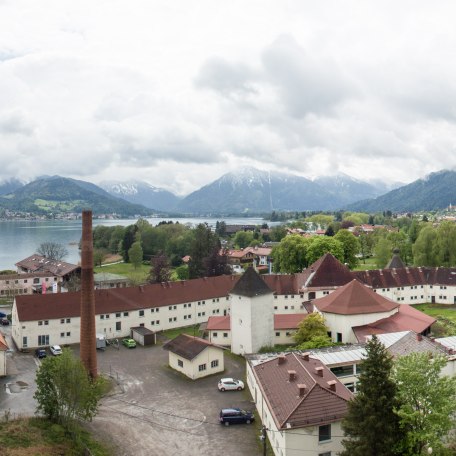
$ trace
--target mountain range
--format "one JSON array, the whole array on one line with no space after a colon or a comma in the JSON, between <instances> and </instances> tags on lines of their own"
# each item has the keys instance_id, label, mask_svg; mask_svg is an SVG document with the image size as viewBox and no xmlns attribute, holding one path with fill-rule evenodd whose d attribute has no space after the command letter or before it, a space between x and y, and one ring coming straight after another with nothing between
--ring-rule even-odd
<instances>
[{"instance_id":1,"label":"mountain range","mask_svg":"<svg viewBox=\"0 0 456 456\"><path fill-rule=\"evenodd\" d=\"M56 176L40 178L25 185L14 179L0 185L0 208L42 214L61 212L78 212L90 206L95 214L116 213L121 216L148 215L159 213L178 215L235 215L244 214L255 215L279 211L312 211L345 209L354 211L375 212L387 210L398 211L412 211L443 209L456 201L456 172L445 170L435 173L411 183L392 190L382 183L363 182L346 175L319 178L312 180L295 175L276 172L261 171L254 168L244 168L234 172L228 173L211 183L182 198L169 191L155 187L145 182L103 182L100 186L84 181Z\"/></svg>"}]
</instances>

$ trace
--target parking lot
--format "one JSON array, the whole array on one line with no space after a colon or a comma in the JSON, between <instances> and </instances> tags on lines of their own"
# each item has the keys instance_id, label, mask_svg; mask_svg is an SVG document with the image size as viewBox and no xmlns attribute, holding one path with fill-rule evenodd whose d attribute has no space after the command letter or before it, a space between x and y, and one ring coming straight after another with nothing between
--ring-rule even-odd
<instances>
[{"instance_id":1,"label":"parking lot","mask_svg":"<svg viewBox=\"0 0 456 456\"><path fill-rule=\"evenodd\" d=\"M121 346L117 349L109 346L104 352L98 352L98 372L111 376L117 384L110 394L101 401L98 415L88 426L96 435L110 446L113 455L161 455L202 455L235 454L241 456L262 455L259 439L259 423L227 426L220 425L218 419L219 409L227 407L238 407L250 410L254 408L248 390L240 391L219 392L217 388L218 379L222 376L234 377L244 379L244 360L225 355L225 372L221 375L193 381L168 368L168 353L158 345L131 349ZM33 414L35 407L33 397L35 372L38 361L30 354L14 353L10 355L16 370L15 375L0 380L3 384L23 381L29 385L18 393L9 393L4 386L0 392L0 409L11 409L13 414ZM72 347L77 354L78 347Z\"/></svg>"}]
</instances>

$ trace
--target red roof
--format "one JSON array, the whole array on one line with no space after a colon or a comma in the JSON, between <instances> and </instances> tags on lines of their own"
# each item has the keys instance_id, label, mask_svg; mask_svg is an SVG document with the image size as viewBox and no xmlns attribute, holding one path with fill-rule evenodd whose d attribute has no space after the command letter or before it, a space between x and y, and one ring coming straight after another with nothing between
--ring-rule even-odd
<instances>
[{"instance_id":1,"label":"red roof","mask_svg":"<svg viewBox=\"0 0 456 456\"><path fill-rule=\"evenodd\" d=\"M308 314L274 314L274 330L287 329L297 329L299 324L302 320L308 316Z\"/></svg>"},{"instance_id":2,"label":"red roof","mask_svg":"<svg viewBox=\"0 0 456 456\"><path fill-rule=\"evenodd\" d=\"M230 317L231 316L228 315L224 316L210 316L208 319L206 327L207 330L230 330Z\"/></svg>"},{"instance_id":3,"label":"red roof","mask_svg":"<svg viewBox=\"0 0 456 456\"><path fill-rule=\"evenodd\" d=\"M287 329L296 329L298 325L308 314L275 314L274 317L274 330ZM226 316L213 316L209 317L206 328L208 330L230 330L230 316L228 315Z\"/></svg>"},{"instance_id":4,"label":"red roof","mask_svg":"<svg viewBox=\"0 0 456 456\"><path fill-rule=\"evenodd\" d=\"M322 362L312 357L306 357L293 353L288 353L258 364L253 367L253 371L277 426L280 429L299 428L325 424L341 420L346 414L348 401L352 398L352 394Z\"/></svg>"},{"instance_id":5,"label":"red roof","mask_svg":"<svg viewBox=\"0 0 456 456\"><path fill-rule=\"evenodd\" d=\"M163 345L163 349L170 351L188 360L192 360L204 350L209 347L221 348L205 340L195 336L191 336L186 334L180 334L180 335Z\"/></svg>"},{"instance_id":6,"label":"red roof","mask_svg":"<svg viewBox=\"0 0 456 456\"><path fill-rule=\"evenodd\" d=\"M346 315L366 314L371 313L390 312L400 305L376 293L372 290L355 279L346 285L339 288L327 296L313 301L314 306L322 312Z\"/></svg>"},{"instance_id":7,"label":"red roof","mask_svg":"<svg viewBox=\"0 0 456 456\"><path fill-rule=\"evenodd\" d=\"M436 319L423 313L409 305L401 304L399 307L398 312L387 318L381 319L371 324L355 327L352 328L359 342L364 342L367 335L389 333L411 330L417 333L421 333L427 330L436 320Z\"/></svg>"},{"instance_id":8,"label":"red roof","mask_svg":"<svg viewBox=\"0 0 456 456\"><path fill-rule=\"evenodd\" d=\"M4 337L2 333L0 333L0 351L5 351L9 348L5 338Z\"/></svg>"},{"instance_id":9,"label":"red roof","mask_svg":"<svg viewBox=\"0 0 456 456\"><path fill-rule=\"evenodd\" d=\"M34 254L16 263L17 267L28 272L48 272L54 275L61 277L76 271L80 270L80 266L64 262L65 261L51 259L37 254Z\"/></svg>"}]
</instances>

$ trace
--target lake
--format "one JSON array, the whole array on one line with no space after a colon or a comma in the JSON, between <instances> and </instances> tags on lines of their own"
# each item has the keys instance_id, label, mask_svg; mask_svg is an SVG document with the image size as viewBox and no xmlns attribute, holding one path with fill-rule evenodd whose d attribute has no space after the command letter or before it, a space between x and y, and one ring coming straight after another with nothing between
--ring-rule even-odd
<instances>
[{"instance_id":1,"label":"lake","mask_svg":"<svg viewBox=\"0 0 456 456\"><path fill-rule=\"evenodd\" d=\"M0 221L0 270L11 269L15 270L15 263L35 253L40 244L44 242L55 242L64 245L70 254L63 260L77 265L80 259L78 245L82 231L81 220L55 221L28 221L16 220L14 221ZM146 218L149 223L154 226L163 220L177 222L194 226L200 223L207 223L214 228L217 221L224 221L228 224L251 225L260 225L266 221L260 218L168 218L164 219L158 218ZM98 225L111 226L126 226L134 224L137 220L131 219L108 220L100 219L93 219L93 228ZM279 223L267 222L270 227Z\"/></svg>"}]
</instances>

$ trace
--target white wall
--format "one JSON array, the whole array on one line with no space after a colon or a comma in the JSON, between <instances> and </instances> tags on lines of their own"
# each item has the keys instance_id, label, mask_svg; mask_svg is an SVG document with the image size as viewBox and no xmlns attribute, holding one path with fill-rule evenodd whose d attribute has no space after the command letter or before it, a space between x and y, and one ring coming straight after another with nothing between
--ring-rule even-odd
<instances>
[{"instance_id":1,"label":"white wall","mask_svg":"<svg viewBox=\"0 0 456 456\"><path fill-rule=\"evenodd\" d=\"M224 370L224 355L223 350L215 347L209 347L205 349L196 357L191 361L177 355L169 350L169 366L182 373L193 380L215 374ZM213 367L210 364L215 361L218 361L218 365ZM198 366L205 365L205 370L200 370ZM184 365L179 366L179 361Z\"/></svg>"}]
</instances>

